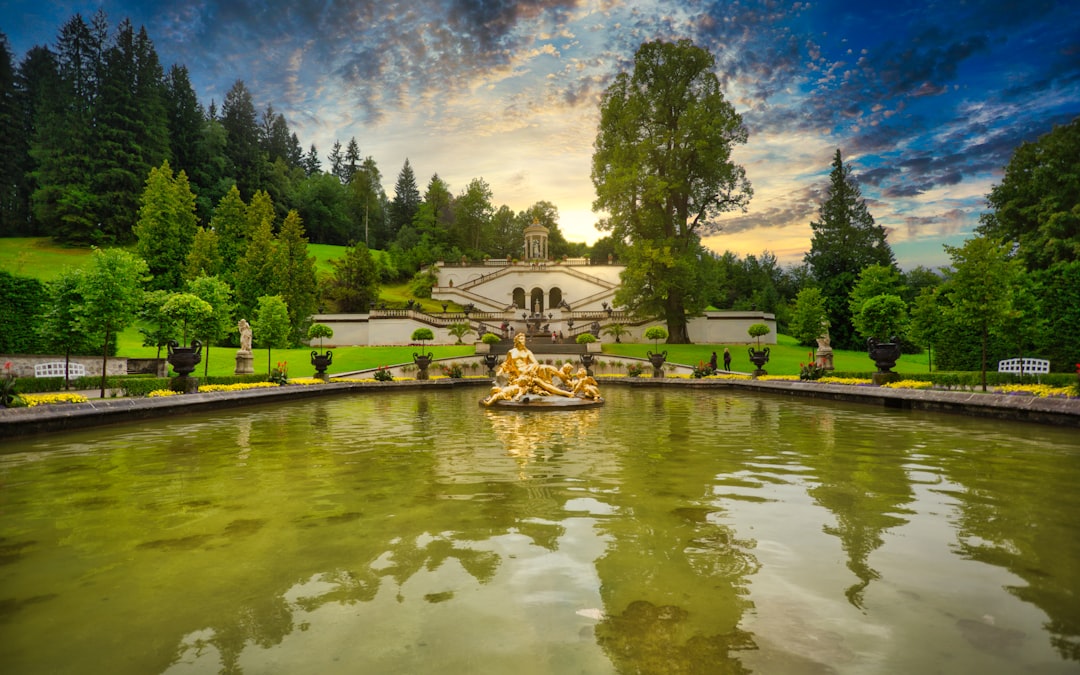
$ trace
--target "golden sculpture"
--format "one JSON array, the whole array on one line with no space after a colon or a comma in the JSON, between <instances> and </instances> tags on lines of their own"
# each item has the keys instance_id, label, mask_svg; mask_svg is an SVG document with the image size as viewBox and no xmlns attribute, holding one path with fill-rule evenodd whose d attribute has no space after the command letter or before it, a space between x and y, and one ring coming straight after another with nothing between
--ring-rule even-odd
<instances>
[{"instance_id":1,"label":"golden sculpture","mask_svg":"<svg viewBox=\"0 0 1080 675\"><path fill-rule=\"evenodd\" d=\"M481 402L488 407L499 401L530 402L533 397L562 397L597 403L602 401L596 381L583 367L575 373L572 365L568 363L559 368L540 363L527 347L525 334L517 333L514 339L514 347L508 351L506 360L496 369L495 382L488 397Z\"/></svg>"}]
</instances>

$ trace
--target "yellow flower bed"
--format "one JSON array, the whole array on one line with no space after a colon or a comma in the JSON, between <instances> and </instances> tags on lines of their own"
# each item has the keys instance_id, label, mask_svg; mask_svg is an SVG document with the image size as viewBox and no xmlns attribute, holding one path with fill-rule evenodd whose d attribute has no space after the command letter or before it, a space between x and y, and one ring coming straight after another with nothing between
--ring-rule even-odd
<instances>
[{"instance_id":1,"label":"yellow flower bed","mask_svg":"<svg viewBox=\"0 0 1080 675\"><path fill-rule=\"evenodd\" d=\"M325 384L326 382L320 378L308 377L303 377L299 378L291 378L289 381L290 384L308 385L314 385Z\"/></svg>"},{"instance_id":2,"label":"yellow flower bed","mask_svg":"<svg viewBox=\"0 0 1080 675\"><path fill-rule=\"evenodd\" d=\"M149 398L165 397L178 395L179 392L167 389L159 389L149 392L146 396Z\"/></svg>"},{"instance_id":3,"label":"yellow flower bed","mask_svg":"<svg viewBox=\"0 0 1080 675\"><path fill-rule=\"evenodd\" d=\"M1031 385L1005 385L994 387L994 391L998 393L1008 394L1017 393L1028 394L1039 397L1067 397L1071 395L1072 391L1071 387L1055 387L1048 385L1039 384Z\"/></svg>"},{"instance_id":4,"label":"yellow flower bed","mask_svg":"<svg viewBox=\"0 0 1080 675\"><path fill-rule=\"evenodd\" d=\"M863 378L850 378L828 377L822 377L816 381L820 383L831 384L854 385L865 385L872 384L872 380Z\"/></svg>"},{"instance_id":5,"label":"yellow flower bed","mask_svg":"<svg viewBox=\"0 0 1080 675\"><path fill-rule=\"evenodd\" d=\"M73 393L65 392L61 393L35 394L29 394L21 395L21 397L28 407L34 407L40 405L45 405L69 403L84 403L88 400L84 395Z\"/></svg>"},{"instance_id":6,"label":"yellow flower bed","mask_svg":"<svg viewBox=\"0 0 1080 675\"><path fill-rule=\"evenodd\" d=\"M214 384L202 385L198 388L200 393L220 392L239 391L253 389L277 387L277 384L269 382L257 382L253 383L238 383L226 385L220 384Z\"/></svg>"},{"instance_id":7,"label":"yellow flower bed","mask_svg":"<svg viewBox=\"0 0 1080 675\"><path fill-rule=\"evenodd\" d=\"M799 381L800 379L797 375L765 375L757 378L760 381Z\"/></svg>"},{"instance_id":8,"label":"yellow flower bed","mask_svg":"<svg viewBox=\"0 0 1080 675\"><path fill-rule=\"evenodd\" d=\"M718 375L708 376L704 379L736 380L748 380L752 379L750 375L736 374L722 374Z\"/></svg>"},{"instance_id":9,"label":"yellow flower bed","mask_svg":"<svg viewBox=\"0 0 1080 675\"><path fill-rule=\"evenodd\" d=\"M902 380L881 385L884 387L898 389L932 389L933 383L928 381L906 380Z\"/></svg>"}]
</instances>

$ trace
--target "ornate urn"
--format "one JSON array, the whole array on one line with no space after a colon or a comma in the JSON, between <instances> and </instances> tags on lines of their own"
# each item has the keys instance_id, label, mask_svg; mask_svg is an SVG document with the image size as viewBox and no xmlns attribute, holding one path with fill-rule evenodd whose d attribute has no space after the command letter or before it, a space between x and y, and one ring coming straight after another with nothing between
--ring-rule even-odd
<instances>
[{"instance_id":1,"label":"ornate urn","mask_svg":"<svg viewBox=\"0 0 1080 675\"><path fill-rule=\"evenodd\" d=\"M496 366L498 361L498 356L495 354L489 353L484 356L484 363L488 370L488 377L494 378L495 374L494 370Z\"/></svg>"},{"instance_id":2,"label":"ornate urn","mask_svg":"<svg viewBox=\"0 0 1080 675\"><path fill-rule=\"evenodd\" d=\"M413 357L414 361L418 368L417 380L429 380L428 369L433 359L433 354L429 352L426 354L420 354L414 353Z\"/></svg>"},{"instance_id":3,"label":"ornate urn","mask_svg":"<svg viewBox=\"0 0 1080 675\"><path fill-rule=\"evenodd\" d=\"M900 347L897 338L890 338L889 341L881 341L872 337L867 340L868 353L869 357L874 361L878 369L877 373L891 373L891 369L896 366L896 361L900 358L901 354Z\"/></svg>"},{"instance_id":4,"label":"ornate urn","mask_svg":"<svg viewBox=\"0 0 1080 675\"><path fill-rule=\"evenodd\" d=\"M588 376L593 376L592 368L594 361L594 355L587 353L581 355L581 362L585 369Z\"/></svg>"},{"instance_id":5,"label":"ornate urn","mask_svg":"<svg viewBox=\"0 0 1080 675\"><path fill-rule=\"evenodd\" d=\"M332 352L328 350L323 354L321 354L316 351L311 351L311 365L314 366L316 371L315 376L325 379L327 369L332 363Z\"/></svg>"},{"instance_id":6,"label":"ornate urn","mask_svg":"<svg viewBox=\"0 0 1080 675\"><path fill-rule=\"evenodd\" d=\"M753 373L754 377L767 374L763 367L769 360L770 350L768 347L761 350L756 350L752 347L748 347L749 360L754 364L756 369Z\"/></svg>"},{"instance_id":7,"label":"ornate urn","mask_svg":"<svg viewBox=\"0 0 1080 675\"><path fill-rule=\"evenodd\" d=\"M189 347L181 347L178 342L174 340L170 340L167 344L168 354L167 361L171 365L178 376L185 377L195 370L196 365L201 362L201 343L197 340L192 340Z\"/></svg>"},{"instance_id":8,"label":"ornate urn","mask_svg":"<svg viewBox=\"0 0 1080 675\"><path fill-rule=\"evenodd\" d=\"M651 351L646 352L653 367L653 377L664 377L662 368L666 360L668 351L664 351L659 353L655 353Z\"/></svg>"}]
</instances>

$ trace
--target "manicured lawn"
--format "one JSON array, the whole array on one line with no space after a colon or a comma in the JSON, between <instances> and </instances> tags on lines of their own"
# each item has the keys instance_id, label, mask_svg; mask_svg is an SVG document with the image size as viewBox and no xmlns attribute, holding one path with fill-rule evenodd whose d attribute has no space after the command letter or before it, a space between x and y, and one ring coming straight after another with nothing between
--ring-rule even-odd
<instances>
[{"instance_id":1,"label":"manicured lawn","mask_svg":"<svg viewBox=\"0 0 1080 675\"><path fill-rule=\"evenodd\" d=\"M88 248L76 248L61 246L44 237L23 237L21 238L0 238L0 269L19 276L31 277L44 281L56 279L65 268L81 268L89 265L92 250Z\"/></svg>"},{"instance_id":2,"label":"manicured lawn","mask_svg":"<svg viewBox=\"0 0 1080 675\"><path fill-rule=\"evenodd\" d=\"M605 341L602 351L606 354L646 358L648 352L668 352L667 361L695 366L699 362L708 363L713 350L717 352L718 366L723 368L723 348L728 347L732 356L732 371L752 372L754 368L748 357L748 346L744 344L732 345L666 345L662 343L655 347L650 343L609 343ZM812 348L800 346L794 338L784 335L778 335L778 344L770 346L770 359L764 368L770 375L798 375L801 365L813 360ZM876 368L864 351L834 350L834 368L838 371L872 372ZM928 372L928 359L926 352L919 354L903 354L893 371L903 373Z\"/></svg>"}]
</instances>

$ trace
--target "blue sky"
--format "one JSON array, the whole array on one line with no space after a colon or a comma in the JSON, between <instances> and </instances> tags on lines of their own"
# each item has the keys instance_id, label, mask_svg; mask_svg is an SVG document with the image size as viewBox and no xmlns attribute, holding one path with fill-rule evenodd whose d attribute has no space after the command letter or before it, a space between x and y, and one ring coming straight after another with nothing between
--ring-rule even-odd
<instances>
[{"instance_id":1,"label":"blue sky","mask_svg":"<svg viewBox=\"0 0 1080 675\"><path fill-rule=\"evenodd\" d=\"M1003 0L920 2L849 2L542 0L533 3L504 0L323 0L316 2L228 0L110 0L95 3L46 0L0 0L0 26L18 63L33 44L53 46L60 26L77 11L87 17L102 7L113 27L124 18L147 28L164 65L185 64L202 102L219 102L237 78L245 81L261 112L268 103L284 115L306 149L313 142L324 159L334 140L358 139L362 154L376 159L389 195L407 157L422 188L436 171L459 194L473 178L483 178L493 189L495 204L522 210L541 199L559 207L562 229L570 240L594 241L598 236L589 171L600 95L616 72L630 69L634 52L643 40L689 38L713 51L726 94L749 128L749 142L734 152L756 189L748 212L724 216L719 233L705 238L710 247L746 255L770 250L785 264L802 261L836 148L853 167L873 217L885 228L901 266L946 264L942 243L957 245L976 227L987 194L1018 145L1080 115L1080 1Z\"/></svg>"}]
</instances>

